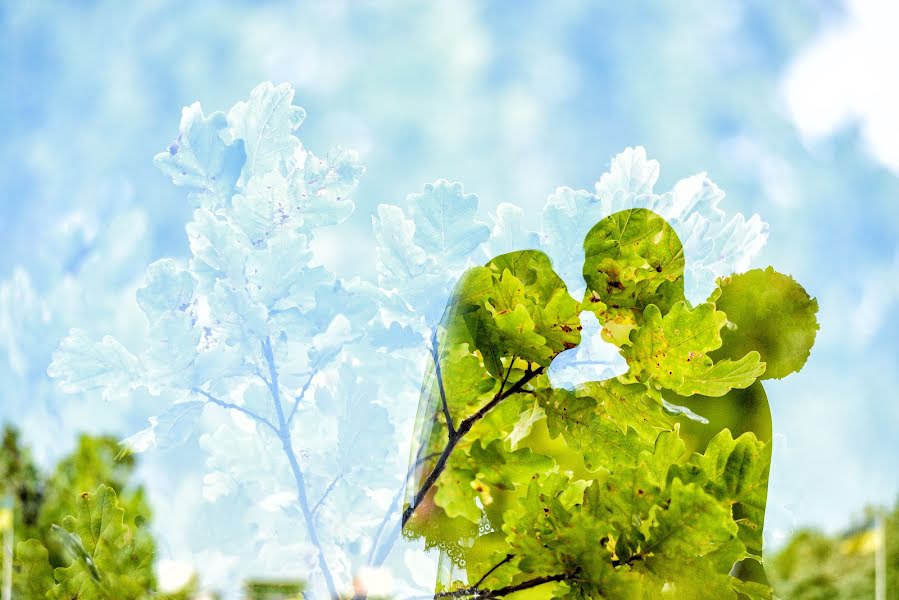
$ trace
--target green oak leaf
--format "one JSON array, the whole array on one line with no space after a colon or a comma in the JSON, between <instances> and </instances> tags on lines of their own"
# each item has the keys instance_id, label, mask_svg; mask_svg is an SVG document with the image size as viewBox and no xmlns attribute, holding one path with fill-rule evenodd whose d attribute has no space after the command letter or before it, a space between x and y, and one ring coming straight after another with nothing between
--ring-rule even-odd
<instances>
[{"instance_id":1,"label":"green oak leaf","mask_svg":"<svg viewBox=\"0 0 899 600\"><path fill-rule=\"evenodd\" d=\"M518 445L532 432L535 425L542 421L547 417L538 400L534 400L530 407L524 411L520 413L519 417L507 438L510 444L512 450L517 449Z\"/></svg>"},{"instance_id":2,"label":"green oak leaf","mask_svg":"<svg viewBox=\"0 0 899 600\"><path fill-rule=\"evenodd\" d=\"M637 431L629 427L623 431L603 410L599 400L593 397L579 395L572 391L561 389L554 389L537 396L546 415L547 425L550 436L555 438L561 435L565 442L574 450L582 455L587 469L594 470L603 467L610 469L619 464L635 464L643 450L651 446L651 442L641 437Z\"/></svg>"},{"instance_id":3,"label":"green oak leaf","mask_svg":"<svg viewBox=\"0 0 899 600\"><path fill-rule=\"evenodd\" d=\"M625 383L618 378L596 382L588 382L578 387L576 394L580 396L588 396L597 400L602 410L624 434L630 428L638 432L644 439L653 440L659 431L672 428L673 419L663 411L663 406L660 396L640 383L631 384Z\"/></svg>"},{"instance_id":4,"label":"green oak leaf","mask_svg":"<svg viewBox=\"0 0 899 600\"><path fill-rule=\"evenodd\" d=\"M456 421L461 420L485 402L499 386L499 382L486 372L477 355L469 350L468 345L463 343L446 347L440 358L443 389L450 412ZM432 383L434 402L440 402L440 388L435 374Z\"/></svg>"},{"instance_id":5,"label":"green oak leaf","mask_svg":"<svg viewBox=\"0 0 899 600\"><path fill-rule=\"evenodd\" d=\"M770 463L770 454L764 442L760 441L751 433L744 433L735 440L728 429L723 429L711 442L703 455L695 460L703 471L707 482L703 488L719 501L733 506L733 517L740 528L740 538L751 552L757 556L761 556L762 540Z\"/></svg>"},{"instance_id":6,"label":"green oak leaf","mask_svg":"<svg viewBox=\"0 0 899 600\"><path fill-rule=\"evenodd\" d=\"M458 461L457 464L449 464L440 477L434 498L435 504L441 508L449 518L463 518L474 524L479 524L482 517L482 511L476 502L477 494L474 488L476 475L472 469L464 467L465 461Z\"/></svg>"},{"instance_id":7,"label":"green oak leaf","mask_svg":"<svg viewBox=\"0 0 899 600\"><path fill-rule=\"evenodd\" d=\"M579 303L570 296L563 281L553 270L548 257L540 251L522 251L501 255L485 266L468 269L456 287L443 323L446 330L444 348L461 343L469 343L471 350L477 352L489 374L498 379L503 377L503 359L520 358L546 367L556 355L580 343Z\"/></svg>"},{"instance_id":8,"label":"green oak leaf","mask_svg":"<svg viewBox=\"0 0 899 600\"><path fill-rule=\"evenodd\" d=\"M516 564L521 572L533 575L548 575L575 571L581 562L591 560L590 556L609 555L595 543L604 533L606 525L597 520L573 522L573 518L582 503L583 487L571 485L573 481L566 475L553 473L547 476L535 475L518 505L511 508L504 515L503 531L511 553L517 557Z\"/></svg>"},{"instance_id":9,"label":"green oak leaf","mask_svg":"<svg viewBox=\"0 0 899 600\"><path fill-rule=\"evenodd\" d=\"M762 379L780 379L801 369L809 357L819 326L816 316L819 304L792 277L777 272L771 267L749 271L719 280L719 286L710 299L727 317L728 325L721 333L722 347L711 354L713 359L724 358L734 359L751 351L757 351L767 366Z\"/></svg>"},{"instance_id":10,"label":"green oak leaf","mask_svg":"<svg viewBox=\"0 0 899 600\"><path fill-rule=\"evenodd\" d=\"M533 453L530 449L524 448L509 452L505 450L500 440L495 440L484 447L478 438L465 453L461 451L453 454L446 469L438 482L435 502L452 518L461 516L476 524L481 521L482 512L476 501L486 508L494 502L494 495L514 490L518 485L529 483L534 474L553 470L554 462L551 458Z\"/></svg>"},{"instance_id":11,"label":"green oak leaf","mask_svg":"<svg viewBox=\"0 0 899 600\"><path fill-rule=\"evenodd\" d=\"M626 345L630 331L643 322L643 312L651 303L666 313L675 302L684 300L683 288L684 254L678 235L663 217L647 209L632 209L615 213L605 218L590 230L584 241L585 257L583 274L587 287L583 303L585 309L593 311L603 326L603 338L619 346Z\"/></svg>"},{"instance_id":12,"label":"green oak leaf","mask_svg":"<svg viewBox=\"0 0 899 600\"><path fill-rule=\"evenodd\" d=\"M554 466L554 462L551 458L537 454L528 448L523 448L513 451L506 451L501 441L495 440L483 448L479 439L471 447L469 455L471 463L476 469L478 482L486 486L499 490L510 490L519 485L529 482L535 473L546 473L552 470ZM481 493L482 501L489 490Z\"/></svg>"},{"instance_id":13,"label":"green oak leaf","mask_svg":"<svg viewBox=\"0 0 899 600\"><path fill-rule=\"evenodd\" d=\"M667 476L670 465L677 462L685 453L685 447L675 431L660 432L652 447L641 452L637 463L633 465L626 464L616 465L610 476L603 481L594 482L586 494L585 509L595 518L607 521L613 526L609 536L614 539L615 554L623 561L640 554L640 550L645 541L645 534L641 527L651 517L653 509L660 499L667 485Z\"/></svg>"},{"instance_id":14,"label":"green oak leaf","mask_svg":"<svg viewBox=\"0 0 899 600\"><path fill-rule=\"evenodd\" d=\"M546 364L553 353L547 344L547 340L536 331L536 325L527 306L534 304L525 298L524 284L507 269L502 274L494 286L493 292L485 304L492 317L494 327L507 356L513 348L515 354L531 362Z\"/></svg>"},{"instance_id":15,"label":"green oak leaf","mask_svg":"<svg viewBox=\"0 0 899 600\"><path fill-rule=\"evenodd\" d=\"M773 591L770 585L749 581L743 581L735 578L731 578L731 583L735 592L739 595L740 600L772 600L773 596Z\"/></svg>"},{"instance_id":16,"label":"green oak leaf","mask_svg":"<svg viewBox=\"0 0 899 600\"><path fill-rule=\"evenodd\" d=\"M642 384L626 384L616 379L599 382L591 382L573 391L562 389L539 390L537 396L538 401L546 416L549 434L553 439L561 435L570 447L583 455L585 464L588 469L603 467L611 469L619 465L633 465L637 463L642 452L652 450L659 432L671 427L674 421L662 411L661 402Z\"/></svg>"},{"instance_id":17,"label":"green oak leaf","mask_svg":"<svg viewBox=\"0 0 899 600\"><path fill-rule=\"evenodd\" d=\"M765 366L760 360L759 352L752 351L737 360L725 359L714 363L708 353L721 347L720 332L726 321L725 313L716 310L714 304L704 303L692 310L683 302L677 302L664 317L657 306L651 305L645 309L643 324L631 333L629 346L623 347L622 352L630 367L628 377L654 386L671 390L683 396L698 394L720 396L735 388L740 389L748 387L764 372Z\"/></svg>"},{"instance_id":18,"label":"green oak leaf","mask_svg":"<svg viewBox=\"0 0 899 600\"><path fill-rule=\"evenodd\" d=\"M732 519L729 511L700 487L695 484L684 484L676 478L671 484L669 501L655 505L652 509L649 518L640 526L646 540L640 551L641 560L634 565L636 569L649 575L656 581L658 592L667 582L688 589L698 582L709 589L710 597L720 597L710 591L719 588L730 589L728 573L732 565L742 554L743 549L737 537L737 526Z\"/></svg>"},{"instance_id":19,"label":"green oak leaf","mask_svg":"<svg viewBox=\"0 0 899 600\"><path fill-rule=\"evenodd\" d=\"M18 568L13 581L14 597L24 600L35 600L46 598L47 591L54 586L53 570L49 562L49 554L46 548L37 540L33 539L19 543L16 547L16 564Z\"/></svg>"},{"instance_id":20,"label":"green oak leaf","mask_svg":"<svg viewBox=\"0 0 899 600\"><path fill-rule=\"evenodd\" d=\"M668 477L668 473L671 466L679 463L686 453L686 445L679 435L679 429L676 425L674 430L661 431L656 439L652 452L645 450L641 455L641 461L646 467L649 472L651 482L655 485L661 487L665 487Z\"/></svg>"},{"instance_id":21,"label":"green oak leaf","mask_svg":"<svg viewBox=\"0 0 899 600\"><path fill-rule=\"evenodd\" d=\"M52 588L49 597L54 600L68 600L72 598L87 600L128 600L141 598L152 582L152 540L138 528L133 529L124 522L124 510L119 503L112 488L102 485L93 493L83 492L76 502L77 515L66 518L57 530L70 556L70 566L57 568L54 573L57 585Z\"/></svg>"}]
</instances>

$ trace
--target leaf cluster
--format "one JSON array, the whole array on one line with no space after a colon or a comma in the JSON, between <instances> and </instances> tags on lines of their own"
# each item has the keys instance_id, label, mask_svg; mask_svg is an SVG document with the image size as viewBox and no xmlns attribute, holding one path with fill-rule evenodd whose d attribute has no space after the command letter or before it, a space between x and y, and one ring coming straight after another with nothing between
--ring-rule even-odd
<instances>
[{"instance_id":1,"label":"leaf cluster","mask_svg":"<svg viewBox=\"0 0 899 600\"><path fill-rule=\"evenodd\" d=\"M151 513L142 488L131 483L131 477L135 464L133 456L120 455L121 447L114 438L81 435L74 451L60 461L49 475L40 474L14 429L6 428L0 464L4 492L13 496L14 531L17 539L24 540L16 545L13 578L13 596L24 600L77 598L111 600L158 597L153 567L155 544L149 528Z\"/></svg>"},{"instance_id":2,"label":"leaf cluster","mask_svg":"<svg viewBox=\"0 0 899 600\"><path fill-rule=\"evenodd\" d=\"M678 237L661 216L641 208L618 212L596 224L585 240L584 278L588 286L582 302L574 301L544 254L533 250L505 254L467 272L459 282L445 314L421 408L422 443L415 456L419 474L417 494L409 500L406 532L442 549L467 576L442 584L438 596L500 597L511 593L571 598L645 598L664 597L771 598L765 579L740 566L760 560L770 457L770 437L750 430L733 435L730 428L681 433L685 413L676 402L686 398L736 403L765 373L764 357L798 356L789 367L797 371L806 357L757 342L760 319L752 317L753 294L740 301L740 275L723 282L707 302L693 307L683 295L684 256ZM631 369L623 376L567 389L554 388L544 371L556 356L580 343L580 314L584 309L598 315L604 339L615 344ZM810 347L817 324L812 316L793 325ZM770 271L748 273L750 287L760 285L758 279L785 277ZM813 304L793 280L788 294ZM737 324L720 307L726 304L740 318Z\"/></svg>"}]
</instances>

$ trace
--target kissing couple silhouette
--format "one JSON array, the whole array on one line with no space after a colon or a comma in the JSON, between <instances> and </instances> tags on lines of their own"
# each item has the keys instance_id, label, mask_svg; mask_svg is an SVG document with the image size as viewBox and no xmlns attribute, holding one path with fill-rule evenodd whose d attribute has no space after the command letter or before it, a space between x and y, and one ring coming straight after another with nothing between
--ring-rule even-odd
<instances>
[{"instance_id":1,"label":"kissing couple silhouette","mask_svg":"<svg viewBox=\"0 0 899 600\"><path fill-rule=\"evenodd\" d=\"M817 304L796 281L768 267L722 278L706 302L693 306L684 296L685 255L678 235L663 217L643 207L616 212L596 224L584 238L584 298L575 300L543 251L525 250L503 254L465 272L454 289L432 343L432 359L423 387L402 527L406 537L419 537L442 554L435 597L598 598L759 598L772 596L762 564L762 534L766 509L772 433L771 416L762 380L796 373L807 360L817 332ZM626 374L565 389L553 386L547 371L555 358L580 345L584 310L597 316L603 340L614 344L629 366Z\"/></svg>"}]
</instances>

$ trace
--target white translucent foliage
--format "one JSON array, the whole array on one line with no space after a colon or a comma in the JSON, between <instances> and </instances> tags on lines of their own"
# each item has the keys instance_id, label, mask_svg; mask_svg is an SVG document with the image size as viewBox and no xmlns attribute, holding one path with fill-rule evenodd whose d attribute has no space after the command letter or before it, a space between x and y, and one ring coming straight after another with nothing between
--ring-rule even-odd
<instances>
[{"instance_id":1,"label":"white translucent foliage","mask_svg":"<svg viewBox=\"0 0 899 600\"><path fill-rule=\"evenodd\" d=\"M540 232L527 233L521 230L520 210L510 205L500 205L496 214L493 238L500 241L489 250L510 250L514 240L529 239L529 246L545 251L552 260L554 268L566 282L572 295L579 298L585 288L582 272L584 260L583 239L597 222L615 212L631 208L648 208L665 217L680 237L685 253L685 295L693 304L703 302L713 290L718 277L747 270L753 258L766 243L769 228L756 214L747 220L741 213L728 218L720 206L725 194L703 173L679 180L671 191L660 194L654 192L661 168L657 161L648 159L644 147L628 148L613 158L609 171L601 176L595 187L595 193L562 187L549 196L542 213ZM582 345L561 354L551 365L550 376L555 386L570 388L583 381L601 379L626 372L627 366L615 348L596 335L600 326L593 319L585 319Z\"/></svg>"},{"instance_id":2,"label":"white translucent foliage","mask_svg":"<svg viewBox=\"0 0 899 600\"><path fill-rule=\"evenodd\" d=\"M143 346L129 349L109 336L99 339L73 329L56 350L48 372L68 392L96 392L110 399L142 387L171 405L149 420L149 427L125 441L135 452L180 444L202 427L201 443L209 452L204 494L212 501L248 495L268 508L279 505L271 499L293 496L290 514L295 517L299 482L290 469L284 443L307 471L306 490L310 497L347 494L332 482L338 472L350 482L344 487L364 493L354 504L365 507L365 482L352 482L353 464L363 464L349 455L329 465L333 440L327 439L326 419L332 419L337 437L349 450L365 423L390 436L393 431L385 410L373 403L362 409L357 404L364 394L336 394L326 406L313 382L317 373L344 367L343 345L360 338L376 308L346 301L364 285L359 282L338 282L336 276L317 264L311 244L317 228L339 224L353 212L349 197L362 171L354 153L337 148L321 158L306 150L295 134L305 112L292 104L294 90L288 85L262 84L226 115L219 112L205 116L198 103L184 109L178 139L154 161L176 184L188 188L197 208L186 228L192 257L186 265L167 258L151 264L136 297L149 325ZM248 517L257 544L276 553L284 535L293 535L293 541L308 539L299 521L289 528L276 520ZM351 385L353 376L339 378L342 386Z\"/></svg>"},{"instance_id":3,"label":"white translucent foliage","mask_svg":"<svg viewBox=\"0 0 899 600\"><path fill-rule=\"evenodd\" d=\"M244 161L243 143L239 143L228 145L224 144L220 136L227 127L227 120L223 113L217 112L205 118L199 102L183 109L179 135L166 152L158 154L154 161L160 170L171 177L176 185L188 187L193 193L205 198L211 203L224 202L232 190Z\"/></svg>"},{"instance_id":4,"label":"white translucent foliage","mask_svg":"<svg viewBox=\"0 0 899 600\"><path fill-rule=\"evenodd\" d=\"M425 186L423 193L410 195L406 202L406 209L392 205L379 205L377 216L372 219L377 244L378 270L378 282L382 288L397 293L404 307L413 308L413 313L422 319L416 324L427 328L435 326L443 311L452 286L465 269L481 259L480 254L474 252L490 237L490 228L478 219L478 198L474 195L465 193L462 184L440 180Z\"/></svg>"},{"instance_id":5,"label":"white translucent foliage","mask_svg":"<svg viewBox=\"0 0 899 600\"><path fill-rule=\"evenodd\" d=\"M645 149L638 147L626 149L612 160L610 170L601 176L595 187L595 195L561 188L551 197L544 212L542 238L560 273L570 285L577 280L575 288L583 289L582 280L568 278L575 268L579 274L583 261L583 249L565 239L563 223L568 219L576 219L584 234L601 219L617 211L632 208L647 208L665 217L678 234L683 245L686 263L685 278L685 295L693 304L703 302L713 290L716 278L749 269L752 258L761 250L767 240L768 227L757 214L748 219L739 213L729 218L720 205L725 195L704 172L678 181L671 191L659 194L654 191L660 172L659 162L647 158Z\"/></svg>"}]
</instances>

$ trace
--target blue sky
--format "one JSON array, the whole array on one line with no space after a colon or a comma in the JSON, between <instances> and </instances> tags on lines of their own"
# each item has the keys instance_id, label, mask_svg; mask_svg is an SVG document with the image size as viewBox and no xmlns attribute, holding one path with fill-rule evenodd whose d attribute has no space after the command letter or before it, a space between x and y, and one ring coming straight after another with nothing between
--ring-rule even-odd
<instances>
[{"instance_id":1,"label":"blue sky","mask_svg":"<svg viewBox=\"0 0 899 600\"><path fill-rule=\"evenodd\" d=\"M534 226L546 197L558 185L590 189L620 149L641 144L661 165L660 189L703 170L725 191L727 212L757 213L770 224L770 240L755 263L790 273L819 299L822 329L809 363L799 375L767 385L777 437L767 526L775 539L806 523L839 530L869 502L891 502L897 494L899 354L899 171L899 76L886 57L895 56L898 13L885 2L701 2L608 4L573 1L525 4L462 2L192 3L158 0L143 3L85 2L62 7L38 2L5 3L0 10L1 123L0 280L0 351L4 400L0 415L22 426L45 461L66 450L59 440L81 428L133 433L149 415L137 401L117 409L64 397L44 375L53 347L70 326L139 338L142 316L128 304L148 262L163 256L187 257L184 229L191 211L182 191L155 169L151 158L175 138L181 107L199 100L207 111L226 109L264 80L292 82L309 117L301 129L304 142L319 150L338 143L358 150L368 170L355 195L354 235L339 267L360 274L372 271L370 217L378 203L395 203L438 177L461 181L480 197L484 219L499 202L516 202ZM146 468L151 490L188 490L191 482L165 480L164 456ZM177 518L159 528L175 531Z\"/></svg>"}]
</instances>

